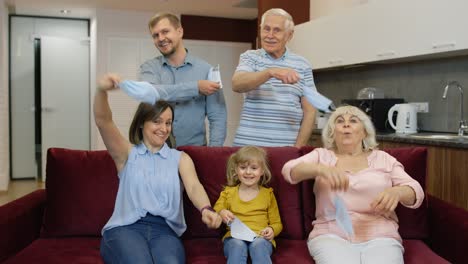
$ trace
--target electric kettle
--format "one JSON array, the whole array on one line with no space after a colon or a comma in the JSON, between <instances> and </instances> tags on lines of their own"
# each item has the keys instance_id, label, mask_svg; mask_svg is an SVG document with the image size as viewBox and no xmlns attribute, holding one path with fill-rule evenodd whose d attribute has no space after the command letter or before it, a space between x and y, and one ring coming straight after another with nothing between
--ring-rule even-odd
<instances>
[{"instance_id":1,"label":"electric kettle","mask_svg":"<svg viewBox=\"0 0 468 264\"><path fill-rule=\"evenodd\" d=\"M417 133L417 109L415 105L409 104L396 104L390 108L388 112L388 121L391 127L396 130L396 133L406 134ZM397 112L396 126L393 120L393 116L394 112Z\"/></svg>"}]
</instances>

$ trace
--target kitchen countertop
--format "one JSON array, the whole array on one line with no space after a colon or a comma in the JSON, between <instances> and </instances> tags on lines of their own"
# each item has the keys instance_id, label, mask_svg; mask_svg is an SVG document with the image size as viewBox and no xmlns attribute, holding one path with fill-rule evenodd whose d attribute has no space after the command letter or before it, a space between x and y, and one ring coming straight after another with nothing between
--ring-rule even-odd
<instances>
[{"instance_id":1,"label":"kitchen countertop","mask_svg":"<svg viewBox=\"0 0 468 264\"><path fill-rule=\"evenodd\" d=\"M447 147L468 149L468 136L459 137L455 134L444 133L436 132L420 132L422 133L410 134L382 133L378 133L376 136L377 142L382 141L404 143L410 144L427 145L443 147ZM321 135L321 129L315 129L312 134ZM451 138L443 138L448 135Z\"/></svg>"},{"instance_id":2,"label":"kitchen countertop","mask_svg":"<svg viewBox=\"0 0 468 264\"><path fill-rule=\"evenodd\" d=\"M442 133L434 132L422 132L424 133L408 134L398 134L394 133L388 134L376 134L377 141L384 141L404 143L413 144L427 145L444 147L463 148L468 149L468 136L459 137L455 134ZM431 138L431 136L442 136L447 135L454 138Z\"/></svg>"}]
</instances>

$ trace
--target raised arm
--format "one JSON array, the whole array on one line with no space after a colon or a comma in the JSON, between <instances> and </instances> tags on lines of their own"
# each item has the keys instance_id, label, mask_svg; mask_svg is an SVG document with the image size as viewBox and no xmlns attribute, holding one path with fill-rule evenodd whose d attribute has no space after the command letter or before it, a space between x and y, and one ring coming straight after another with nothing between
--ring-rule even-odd
<instances>
[{"instance_id":1,"label":"raised arm","mask_svg":"<svg viewBox=\"0 0 468 264\"><path fill-rule=\"evenodd\" d=\"M232 89L234 92L243 93L248 92L255 89L259 86L267 81L272 77L268 69L256 72L251 72L239 71L234 73L232 80Z\"/></svg>"},{"instance_id":2,"label":"raised arm","mask_svg":"<svg viewBox=\"0 0 468 264\"><path fill-rule=\"evenodd\" d=\"M118 75L107 74L99 80L97 89L94 100L94 108L93 106L95 122L99 130L101 136L108 151L112 157L116 165L118 172L122 169L128 157L129 152L131 148L131 144L123 137L112 119L112 113L109 105L107 92L110 90L115 89L119 81L120 81Z\"/></svg>"},{"instance_id":3,"label":"raised arm","mask_svg":"<svg viewBox=\"0 0 468 264\"><path fill-rule=\"evenodd\" d=\"M199 95L199 94L210 95L214 93L220 89L220 85L218 83L207 80L197 80L185 82L178 82L175 84L162 84L161 75L164 74L162 69L155 65L153 61L148 61L140 66L139 80L149 82L158 93L160 97L160 99L168 101L183 101L192 100L192 98Z\"/></svg>"},{"instance_id":4,"label":"raised arm","mask_svg":"<svg viewBox=\"0 0 468 264\"><path fill-rule=\"evenodd\" d=\"M292 184L296 184L302 181L311 179L315 179L319 178L327 182L333 190L346 190L349 185L349 180L343 171L334 167L323 165L319 163L319 154L318 150L315 150L299 158L289 161L283 166L282 170L282 174L286 181Z\"/></svg>"},{"instance_id":5,"label":"raised arm","mask_svg":"<svg viewBox=\"0 0 468 264\"><path fill-rule=\"evenodd\" d=\"M210 201L206 193L197 176L193 162L191 158L187 154L183 152L181 156L179 167L179 172L181 176L185 189L189 198L195 207L199 210L201 210L202 216L202 221L210 228L216 228L220 226L222 219L217 213L212 211L208 209L202 210L202 209L206 207L211 205Z\"/></svg>"},{"instance_id":6,"label":"raised arm","mask_svg":"<svg viewBox=\"0 0 468 264\"><path fill-rule=\"evenodd\" d=\"M266 82L271 78L275 78L280 80L284 83L289 84L293 84L299 81L300 78L298 73L295 70L287 68L269 68L262 71L253 72L243 71L238 71L233 75L232 82L232 88L234 92L243 93L248 92L255 89L262 84Z\"/></svg>"}]
</instances>

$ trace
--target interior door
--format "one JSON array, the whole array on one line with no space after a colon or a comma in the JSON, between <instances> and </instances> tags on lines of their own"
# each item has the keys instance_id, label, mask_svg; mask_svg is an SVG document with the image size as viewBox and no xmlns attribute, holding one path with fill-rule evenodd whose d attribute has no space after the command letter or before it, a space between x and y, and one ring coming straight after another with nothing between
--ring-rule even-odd
<instances>
[{"instance_id":1,"label":"interior door","mask_svg":"<svg viewBox=\"0 0 468 264\"><path fill-rule=\"evenodd\" d=\"M55 37L43 37L41 39L41 86L42 120L41 124L42 134L42 179L45 180L45 171L47 148L56 147L89 150L90 146L90 122L89 111L90 107L89 82L89 41Z\"/></svg>"}]
</instances>

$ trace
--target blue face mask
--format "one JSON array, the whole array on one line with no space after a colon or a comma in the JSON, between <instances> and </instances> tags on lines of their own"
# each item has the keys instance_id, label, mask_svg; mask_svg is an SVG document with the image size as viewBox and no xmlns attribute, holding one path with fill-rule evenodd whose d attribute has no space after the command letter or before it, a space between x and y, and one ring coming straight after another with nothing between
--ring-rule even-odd
<instances>
[{"instance_id":1,"label":"blue face mask","mask_svg":"<svg viewBox=\"0 0 468 264\"><path fill-rule=\"evenodd\" d=\"M125 80L119 83L119 87L129 96L137 101L147 103L152 105L161 98L158 92L150 83L142 81L137 81Z\"/></svg>"},{"instance_id":2,"label":"blue face mask","mask_svg":"<svg viewBox=\"0 0 468 264\"><path fill-rule=\"evenodd\" d=\"M316 108L325 112L329 112L333 111L335 107L334 106L331 100L321 94L320 93L309 88L305 88L307 89L304 89L304 95L308 102Z\"/></svg>"},{"instance_id":3,"label":"blue face mask","mask_svg":"<svg viewBox=\"0 0 468 264\"><path fill-rule=\"evenodd\" d=\"M334 199L334 202L336 210L335 218L338 226L344 231L351 237L354 236L354 232L350 216L348 212L345 204L343 200L340 196L336 195Z\"/></svg>"}]
</instances>

